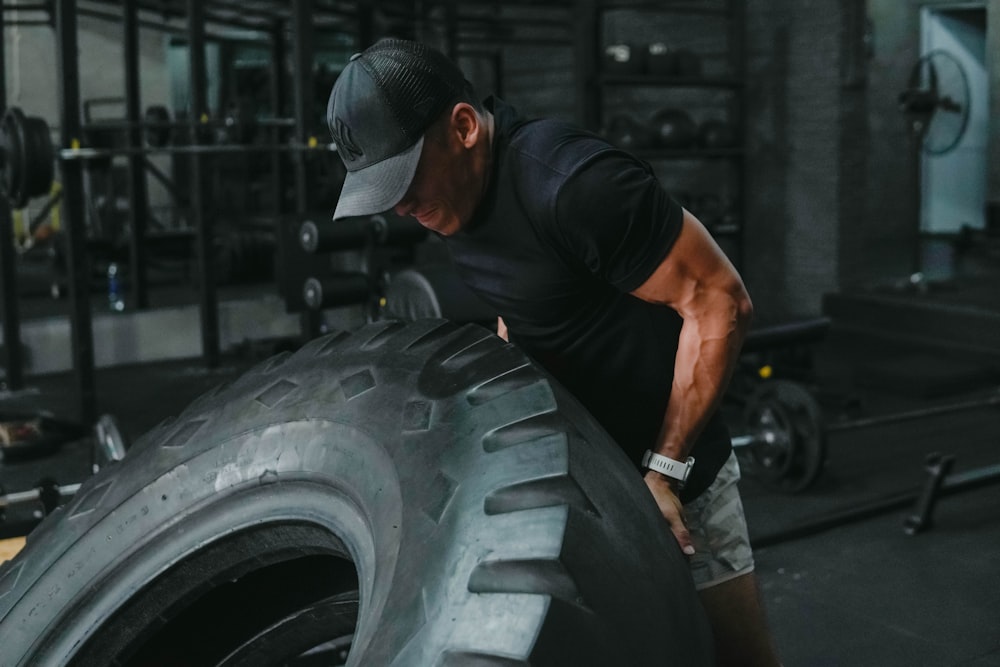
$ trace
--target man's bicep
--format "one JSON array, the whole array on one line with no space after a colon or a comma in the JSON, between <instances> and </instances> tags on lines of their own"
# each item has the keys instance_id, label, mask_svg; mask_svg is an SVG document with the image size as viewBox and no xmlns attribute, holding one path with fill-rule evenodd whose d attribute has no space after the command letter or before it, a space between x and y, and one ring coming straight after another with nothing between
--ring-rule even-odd
<instances>
[{"instance_id":1,"label":"man's bicep","mask_svg":"<svg viewBox=\"0 0 1000 667\"><path fill-rule=\"evenodd\" d=\"M666 256L643 283L630 293L646 301L670 306L683 316L690 311L697 299L708 290L720 289L728 292L743 289L741 279L732 264L704 226L689 212L684 209L681 229L672 247Z\"/></svg>"}]
</instances>

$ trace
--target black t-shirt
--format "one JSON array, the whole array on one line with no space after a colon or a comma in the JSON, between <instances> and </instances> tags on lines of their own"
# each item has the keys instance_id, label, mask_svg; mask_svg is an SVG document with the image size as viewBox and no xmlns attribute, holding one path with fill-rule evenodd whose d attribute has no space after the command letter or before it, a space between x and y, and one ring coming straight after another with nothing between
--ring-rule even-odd
<instances>
[{"instance_id":1,"label":"black t-shirt","mask_svg":"<svg viewBox=\"0 0 1000 667\"><path fill-rule=\"evenodd\" d=\"M493 165L488 189L471 222L460 232L444 239L463 280L506 321L511 341L521 347L581 401L638 466L644 451L654 446L670 395L674 362L682 320L675 310L646 302L628 293L643 284L667 255L681 229L682 209L663 189L649 166L596 136L554 120L526 120L498 98L486 101L494 114ZM714 416L691 452L697 460L681 498L686 501L699 495L713 480L732 449L729 435L719 415Z\"/></svg>"}]
</instances>

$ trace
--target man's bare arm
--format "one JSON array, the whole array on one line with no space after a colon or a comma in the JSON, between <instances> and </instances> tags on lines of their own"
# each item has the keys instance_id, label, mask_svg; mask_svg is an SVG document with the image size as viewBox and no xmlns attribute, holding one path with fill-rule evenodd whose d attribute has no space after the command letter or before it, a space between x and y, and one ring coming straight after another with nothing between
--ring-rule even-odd
<instances>
[{"instance_id":1,"label":"man's bare arm","mask_svg":"<svg viewBox=\"0 0 1000 667\"><path fill-rule=\"evenodd\" d=\"M631 294L646 301L672 307L683 319L676 357L671 394L654 451L683 462L712 414L718 407L735 366L741 346L752 317L752 303L739 274L702 224L685 210L682 229L671 251L649 278ZM683 547L691 546L672 481L658 473L646 474L646 481Z\"/></svg>"}]
</instances>

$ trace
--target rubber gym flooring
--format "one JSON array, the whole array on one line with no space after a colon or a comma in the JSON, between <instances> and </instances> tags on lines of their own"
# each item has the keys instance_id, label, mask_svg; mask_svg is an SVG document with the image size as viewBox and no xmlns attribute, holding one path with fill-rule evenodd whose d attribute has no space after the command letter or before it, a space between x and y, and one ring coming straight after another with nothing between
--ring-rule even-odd
<instances>
[{"instance_id":1,"label":"rubber gym flooring","mask_svg":"<svg viewBox=\"0 0 1000 667\"><path fill-rule=\"evenodd\" d=\"M753 540L768 540L770 544L756 550L757 570L769 618L786 667L1000 665L1000 483L940 499L931 529L913 537L903 532L903 520L913 509L905 506L796 539L782 540L787 531L901 492L918 489L924 483L924 457L933 451L954 455L956 472L1000 463L1000 410L996 406L830 435L828 465L815 485L803 493L788 496L770 491L747 473L741 485ZM116 416L127 439L132 440L212 387L241 373L272 352L265 344L225 355L219 368L206 369L199 360L102 369L97 374L100 409ZM867 371L862 351L833 350L821 345L816 352L821 366L837 369L823 380L835 388L823 403L832 420L847 408L854 414L878 414L987 395L996 388L981 384L948 396L926 399L879 389L853 387L849 379ZM0 481L7 490L29 488L44 476L63 484L81 480L89 468L89 452L70 447L51 457L3 466ZM0 409L45 409L57 415L73 415L76 407L70 374L29 378L27 391L0 397Z\"/></svg>"}]
</instances>

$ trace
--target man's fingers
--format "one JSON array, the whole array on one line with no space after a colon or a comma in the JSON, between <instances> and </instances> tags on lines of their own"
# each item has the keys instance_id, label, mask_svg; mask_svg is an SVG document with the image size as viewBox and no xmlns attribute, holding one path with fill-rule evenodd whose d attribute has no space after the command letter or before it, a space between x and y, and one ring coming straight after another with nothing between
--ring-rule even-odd
<instances>
[{"instance_id":1,"label":"man's fingers","mask_svg":"<svg viewBox=\"0 0 1000 667\"><path fill-rule=\"evenodd\" d=\"M680 546L684 554L690 556L695 555L695 550L688 529L681 523L679 524L671 524L672 531Z\"/></svg>"},{"instance_id":2,"label":"man's fingers","mask_svg":"<svg viewBox=\"0 0 1000 667\"><path fill-rule=\"evenodd\" d=\"M682 505L671 487L665 482L658 479L659 475L653 473L646 476L645 480L662 514L669 524L670 528L683 552L690 557L695 551L690 534L685 524Z\"/></svg>"},{"instance_id":3,"label":"man's fingers","mask_svg":"<svg viewBox=\"0 0 1000 667\"><path fill-rule=\"evenodd\" d=\"M505 341L509 342L508 332L507 327L505 323L502 318L498 316L497 327L497 335Z\"/></svg>"},{"instance_id":4,"label":"man's fingers","mask_svg":"<svg viewBox=\"0 0 1000 667\"><path fill-rule=\"evenodd\" d=\"M667 498L661 506L661 510L682 550L686 555L690 556L695 553L694 546L684 520L683 509L675 499L677 498L671 494L672 498Z\"/></svg>"}]
</instances>

